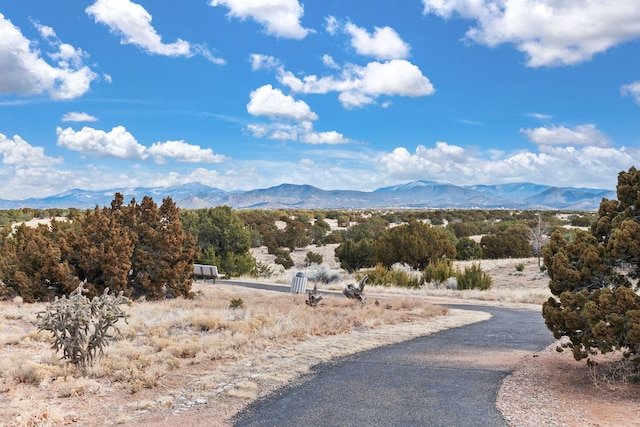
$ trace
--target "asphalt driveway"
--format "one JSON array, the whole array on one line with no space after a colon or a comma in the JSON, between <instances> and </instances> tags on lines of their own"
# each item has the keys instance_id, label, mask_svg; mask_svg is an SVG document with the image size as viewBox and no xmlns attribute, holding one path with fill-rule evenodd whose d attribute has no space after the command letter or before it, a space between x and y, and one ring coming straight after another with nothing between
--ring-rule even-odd
<instances>
[{"instance_id":1,"label":"asphalt driveway","mask_svg":"<svg viewBox=\"0 0 640 427\"><path fill-rule=\"evenodd\" d=\"M507 424L495 406L497 392L503 379L525 358L551 344L554 340L538 311L460 305L449 307L484 311L493 314L489 320L357 354L315 367L312 374L301 384L283 389L271 396L255 403L234 418L235 426L471 426L506 426Z\"/></svg>"}]
</instances>

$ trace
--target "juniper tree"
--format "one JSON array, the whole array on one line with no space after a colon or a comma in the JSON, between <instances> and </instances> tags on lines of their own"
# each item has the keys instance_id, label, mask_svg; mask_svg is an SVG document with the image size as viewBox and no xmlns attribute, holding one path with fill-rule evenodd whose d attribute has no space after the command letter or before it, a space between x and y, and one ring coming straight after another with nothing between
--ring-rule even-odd
<instances>
[{"instance_id":1,"label":"juniper tree","mask_svg":"<svg viewBox=\"0 0 640 427\"><path fill-rule=\"evenodd\" d=\"M133 210L133 214L127 217L133 218L132 233L135 237L129 280L134 297L144 295L152 299L163 298L167 296L177 297L182 296L186 297L190 296L192 266L197 257L197 251L194 237L185 233L179 219L179 212L171 198L165 198L159 209L150 197L144 197L140 205L130 204L129 209Z\"/></svg>"},{"instance_id":2,"label":"juniper tree","mask_svg":"<svg viewBox=\"0 0 640 427\"><path fill-rule=\"evenodd\" d=\"M375 257L378 262L387 267L399 262L406 263L414 268L422 269L430 263L443 259L453 260L456 256L456 249L446 233L442 229L430 226L422 222L412 219L408 223L387 230L375 240Z\"/></svg>"},{"instance_id":3,"label":"juniper tree","mask_svg":"<svg viewBox=\"0 0 640 427\"><path fill-rule=\"evenodd\" d=\"M640 172L633 167L626 172L620 172L618 177L617 194L618 200L603 199L598 214L598 218L592 225L590 233L579 231L573 241L567 242L559 232L554 233L543 251L544 261L548 269L550 280L550 289L553 295L543 306L543 314L547 326L557 339L566 336L570 340L562 347L571 349L576 360L584 359L598 351L605 353L621 349L626 356L640 356L640 296L636 293L640 270Z\"/></svg>"}]
</instances>

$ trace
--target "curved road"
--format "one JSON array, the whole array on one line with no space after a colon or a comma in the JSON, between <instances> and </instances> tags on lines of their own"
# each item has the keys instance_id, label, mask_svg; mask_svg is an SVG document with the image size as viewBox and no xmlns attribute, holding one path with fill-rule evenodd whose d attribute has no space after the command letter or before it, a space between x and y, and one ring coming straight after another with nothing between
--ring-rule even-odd
<instances>
[{"instance_id":1,"label":"curved road","mask_svg":"<svg viewBox=\"0 0 640 427\"><path fill-rule=\"evenodd\" d=\"M545 326L540 312L536 311L460 305L449 307L490 312L493 316L489 320L357 354L317 366L307 381L299 385L286 388L263 400L257 402L235 417L235 426L491 426L507 426L506 422L495 406L496 395L502 381L524 357L551 344L555 340Z\"/></svg>"}]
</instances>

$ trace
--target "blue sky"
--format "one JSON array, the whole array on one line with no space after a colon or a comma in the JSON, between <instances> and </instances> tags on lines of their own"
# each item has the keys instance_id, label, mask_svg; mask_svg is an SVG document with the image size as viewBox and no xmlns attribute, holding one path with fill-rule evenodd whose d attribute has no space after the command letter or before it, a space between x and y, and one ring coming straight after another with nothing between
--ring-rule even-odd
<instances>
[{"instance_id":1,"label":"blue sky","mask_svg":"<svg viewBox=\"0 0 640 427\"><path fill-rule=\"evenodd\" d=\"M0 199L18 199L47 196L75 188L96 190L199 182L228 191L263 188L284 183L309 184L325 189L369 190L420 179L460 184L494 184L529 181L541 184L614 189L618 172L640 164L640 5L639 0L404 0L400 1L188 0L177 2L142 0L0 0Z\"/></svg>"}]
</instances>

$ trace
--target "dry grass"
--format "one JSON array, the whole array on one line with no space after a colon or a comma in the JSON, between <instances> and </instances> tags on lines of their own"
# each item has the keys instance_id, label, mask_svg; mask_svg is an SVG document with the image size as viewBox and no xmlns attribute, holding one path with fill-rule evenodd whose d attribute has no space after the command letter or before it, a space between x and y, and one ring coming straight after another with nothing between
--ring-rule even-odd
<instances>
[{"instance_id":1,"label":"dry grass","mask_svg":"<svg viewBox=\"0 0 640 427\"><path fill-rule=\"evenodd\" d=\"M347 283L355 283L355 278L340 270L330 246L295 251L292 255L297 265L292 269L274 274L268 282L287 288L293 275L304 269L303 261L307 250L322 254L328 269L340 273L341 281L328 286L319 285L322 290L334 290L337 297L326 297L318 308L310 308L304 302L306 296L254 290L223 284L194 283L194 300L177 299L158 302L138 302L126 309L131 314L127 324L119 323L122 335L92 367L79 371L62 363L50 348L50 335L36 332L36 312L45 309L43 304L25 304L18 299L0 304L0 426L52 426L79 423L88 426L105 424L136 425L147 421L147 425L156 425L168 415L193 414L192 408L206 408L224 420L249 403L298 378L318 363L386 344L398 342L487 318L487 313L453 310L447 310L428 302L451 301L502 305L527 303L536 308L549 296L547 277L539 272L536 259L482 261L482 268L492 276L494 285L491 291L428 289L411 290L394 288L366 287L367 305L343 298L341 291ZM517 263L526 264L523 272L516 272ZM232 309L232 300L240 305Z\"/></svg>"},{"instance_id":2,"label":"dry grass","mask_svg":"<svg viewBox=\"0 0 640 427\"><path fill-rule=\"evenodd\" d=\"M448 321L456 316L444 316L448 310L412 297L379 298L379 303L360 304L343 298L326 297L318 308L310 308L304 302L305 296L254 290L221 284L211 285L195 283L196 298L192 300L177 299L160 302L139 302L126 309L131 314L127 324L120 323L121 336L94 365L84 370L78 370L61 362L50 348L50 337L44 332L37 334L35 312L43 310L44 304L2 303L0 329L0 426L27 425L60 425L76 419L86 425L103 424L107 419L126 424L151 411L182 411L187 407L208 402L239 407L308 371L309 367L322 361L374 347L382 342L397 341L428 333L427 325L433 324L436 330L448 327ZM230 308L231 299L241 299L243 303L239 308ZM81 404L91 395L92 407ZM463 323L475 320L459 316Z\"/></svg>"}]
</instances>

